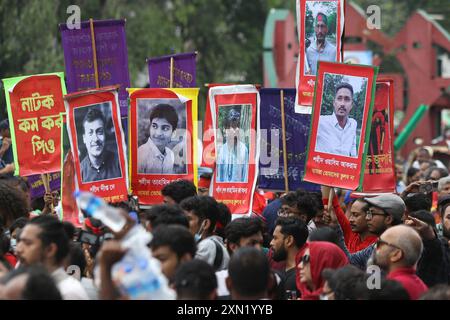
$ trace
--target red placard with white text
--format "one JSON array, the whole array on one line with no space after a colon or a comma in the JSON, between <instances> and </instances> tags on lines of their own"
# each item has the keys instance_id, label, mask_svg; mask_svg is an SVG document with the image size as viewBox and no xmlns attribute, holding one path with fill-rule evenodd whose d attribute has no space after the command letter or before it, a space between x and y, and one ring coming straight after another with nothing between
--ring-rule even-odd
<instances>
[{"instance_id":1,"label":"red placard with white text","mask_svg":"<svg viewBox=\"0 0 450 320\"><path fill-rule=\"evenodd\" d=\"M107 87L100 89L83 91L70 94L64 97L66 107L68 130L75 167L77 189L93 193L109 202L119 202L128 200L128 178L125 140L120 118L117 87Z\"/></svg>"},{"instance_id":2,"label":"red placard with white text","mask_svg":"<svg viewBox=\"0 0 450 320\"><path fill-rule=\"evenodd\" d=\"M255 189L259 159L258 137L259 133L259 93L254 85L236 85L232 86L212 87L209 92L209 97L213 126L215 132L214 137L216 153L216 163L210 193L216 200L225 204L229 207L232 214L251 214L252 208L253 194Z\"/></svg>"}]
</instances>

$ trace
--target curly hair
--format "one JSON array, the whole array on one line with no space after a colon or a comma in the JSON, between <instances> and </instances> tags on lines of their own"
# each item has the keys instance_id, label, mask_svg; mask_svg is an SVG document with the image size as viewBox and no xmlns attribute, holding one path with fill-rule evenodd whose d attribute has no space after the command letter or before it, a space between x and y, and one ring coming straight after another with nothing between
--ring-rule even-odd
<instances>
[{"instance_id":1,"label":"curly hair","mask_svg":"<svg viewBox=\"0 0 450 320\"><path fill-rule=\"evenodd\" d=\"M8 228L15 220L21 217L25 217L28 218L30 209L29 206L29 201L27 201L24 193L18 189L10 187L12 186L6 181L0 179L0 222L4 228Z\"/></svg>"}]
</instances>

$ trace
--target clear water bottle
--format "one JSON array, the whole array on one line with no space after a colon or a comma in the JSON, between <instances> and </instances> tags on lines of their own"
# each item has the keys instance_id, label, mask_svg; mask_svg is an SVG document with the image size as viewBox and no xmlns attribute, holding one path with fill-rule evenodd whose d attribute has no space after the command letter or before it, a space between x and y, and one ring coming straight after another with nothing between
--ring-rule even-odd
<instances>
[{"instance_id":1,"label":"clear water bottle","mask_svg":"<svg viewBox=\"0 0 450 320\"><path fill-rule=\"evenodd\" d=\"M122 215L118 209L111 206L106 203L103 199L98 197L93 194L88 192L76 191L74 194L77 201L79 208L87 212L88 215L99 220L113 231L118 232L122 230L126 223L126 219Z\"/></svg>"}]
</instances>

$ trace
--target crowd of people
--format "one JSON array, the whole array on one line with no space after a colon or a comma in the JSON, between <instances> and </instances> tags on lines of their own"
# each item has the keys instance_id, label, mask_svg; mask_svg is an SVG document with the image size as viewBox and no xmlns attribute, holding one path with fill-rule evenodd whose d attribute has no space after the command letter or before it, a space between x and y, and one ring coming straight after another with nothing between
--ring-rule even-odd
<instances>
[{"instance_id":1,"label":"crowd of people","mask_svg":"<svg viewBox=\"0 0 450 320\"><path fill-rule=\"evenodd\" d=\"M273 199L265 201L250 217L233 218L228 207L207 195L211 173L201 176L199 193L192 181L176 180L162 189L164 203L146 209L136 208L131 201L113 204L127 220L126 224L120 232L113 232L99 220L87 216L81 228L77 228L68 221L60 221L55 213L54 204L58 202L57 193L47 193L43 199L30 199L30 185L25 178L3 175L0 179L0 299L75 299L79 300L114 299L130 299L113 279L114 265L124 258L127 251L120 242L135 225L141 225L152 237L147 247L176 299L222 300L255 299L292 300L385 300L450 299L450 177L443 163L433 160L429 151L425 147L418 152L417 159L406 171L402 164L397 165L397 193L355 198L347 191L322 187L320 192L298 190L276 195ZM258 190L256 197L262 197Z\"/></svg>"}]
</instances>

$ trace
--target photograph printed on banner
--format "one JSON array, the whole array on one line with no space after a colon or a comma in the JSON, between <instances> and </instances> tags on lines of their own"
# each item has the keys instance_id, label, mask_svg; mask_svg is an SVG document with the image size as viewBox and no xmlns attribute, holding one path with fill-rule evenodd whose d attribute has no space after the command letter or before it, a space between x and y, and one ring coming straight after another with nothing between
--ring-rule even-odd
<instances>
[{"instance_id":1,"label":"photograph printed on banner","mask_svg":"<svg viewBox=\"0 0 450 320\"><path fill-rule=\"evenodd\" d=\"M137 130L138 143L137 158L137 170L138 174L187 174L187 120L187 116L186 105L178 99L170 98L143 98L137 100L137 121L138 125Z\"/></svg>"},{"instance_id":2,"label":"photograph printed on banner","mask_svg":"<svg viewBox=\"0 0 450 320\"><path fill-rule=\"evenodd\" d=\"M324 73L323 84L323 92L316 95L322 95L319 121L318 125L315 151L336 155L357 158L359 153L359 144L361 136L361 129L364 112L367 90L368 78L364 77L351 76L340 74Z\"/></svg>"},{"instance_id":3,"label":"photograph printed on banner","mask_svg":"<svg viewBox=\"0 0 450 320\"><path fill-rule=\"evenodd\" d=\"M304 28L305 36L305 52L304 75L317 75L317 61L323 61L336 62L336 52L337 14L338 2L334 1L306 1L305 6L305 24Z\"/></svg>"},{"instance_id":4,"label":"photograph printed on banner","mask_svg":"<svg viewBox=\"0 0 450 320\"><path fill-rule=\"evenodd\" d=\"M252 113L250 103L243 105L220 105L218 108L218 133L221 134L222 139L218 139L218 146L216 168L216 181L226 183L235 182L244 183L248 181L249 163L250 137L250 128Z\"/></svg>"},{"instance_id":5,"label":"photograph printed on banner","mask_svg":"<svg viewBox=\"0 0 450 320\"><path fill-rule=\"evenodd\" d=\"M119 159L117 138L112 118L112 106L111 102L102 103L79 107L74 109L74 118L76 126L78 156L80 160L81 174L81 179L83 183L114 179L122 177L122 173Z\"/></svg>"}]
</instances>

